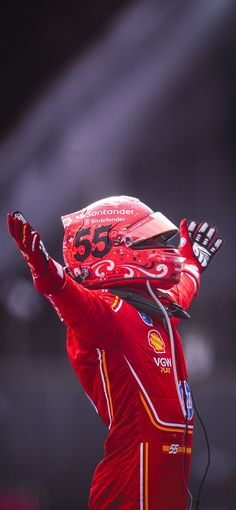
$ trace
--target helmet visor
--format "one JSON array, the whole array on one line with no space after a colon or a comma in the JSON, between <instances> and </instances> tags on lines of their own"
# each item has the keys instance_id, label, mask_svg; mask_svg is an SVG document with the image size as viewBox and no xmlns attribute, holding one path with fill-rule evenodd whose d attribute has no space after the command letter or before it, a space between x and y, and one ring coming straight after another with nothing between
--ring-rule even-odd
<instances>
[{"instance_id":1,"label":"helmet visor","mask_svg":"<svg viewBox=\"0 0 236 510\"><path fill-rule=\"evenodd\" d=\"M141 243L149 239L155 238L156 244L161 244L165 242L170 239L179 232L179 229L167 218L160 212L156 212L149 215L136 222L119 233L125 234L126 240L131 245L136 245Z\"/></svg>"}]
</instances>

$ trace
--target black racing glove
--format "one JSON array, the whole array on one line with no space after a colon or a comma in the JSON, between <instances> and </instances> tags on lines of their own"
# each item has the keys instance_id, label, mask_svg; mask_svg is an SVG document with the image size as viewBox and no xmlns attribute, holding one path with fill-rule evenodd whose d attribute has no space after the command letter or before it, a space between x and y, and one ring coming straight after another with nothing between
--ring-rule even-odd
<instances>
[{"instance_id":1,"label":"black racing glove","mask_svg":"<svg viewBox=\"0 0 236 510\"><path fill-rule=\"evenodd\" d=\"M224 242L223 238L218 237L218 229L215 227L210 225L206 222L202 222L198 223L192 220L188 223L186 219L182 219L180 226L180 241L179 250L181 255L190 261L197 263L200 272L205 270L214 256L222 246Z\"/></svg>"}]
</instances>

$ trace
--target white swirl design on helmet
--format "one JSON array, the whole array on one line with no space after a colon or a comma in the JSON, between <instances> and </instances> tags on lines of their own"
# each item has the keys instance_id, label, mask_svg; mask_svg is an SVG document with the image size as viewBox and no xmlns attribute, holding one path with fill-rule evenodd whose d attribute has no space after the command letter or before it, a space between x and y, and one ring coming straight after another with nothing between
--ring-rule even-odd
<instances>
[{"instance_id":1,"label":"white swirl design on helmet","mask_svg":"<svg viewBox=\"0 0 236 510\"><path fill-rule=\"evenodd\" d=\"M159 278L163 278L168 272L168 267L164 264L159 264L156 268L156 269L159 273L160 270L162 272L156 276Z\"/></svg>"},{"instance_id":2,"label":"white swirl design on helmet","mask_svg":"<svg viewBox=\"0 0 236 510\"><path fill-rule=\"evenodd\" d=\"M129 273L124 274L125 279L126 278L130 278L134 276L134 270L132 269L136 269L144 274L153 278L155 275L145 270L139 266L134 266L134 264L131 268L129 265L121 265L120 267L125 269L129 271ZM168 267L164 264L160 264L156 266L156 269L159 274L156 275L156 278L163 278L168 272Z\"/></svg>"},{"instance_id":3,"label":"white swirl design on helmet","mask_svg":"<svg viewBox=\"0 0 236 510\"><path fill-rule=\"evenodd\" d=\"M139 266L133 265L132 266L128 265L122 265L118 266L121 270L125 270L124 277L128 279L135 277L135 271L140 272L149 277L155 278L159 279L165 277L168 272L168 267L164 264L158 264L156 267L157 275L153 271L152 273L144 269ZM113 271L115 267L115 262L109 259L105 259L107 260L96 262L91 266L95 271L95 276L99 278L104 278L107 272Z\"/></svg>"},{"instance_id":4,"label":"white swirl design on helmet","mask_svg":"<svg viewBox=\"0 0 236 510\"><path fill-rule=\"evenodd\" d=\"M111 260L108 259L101 262L97 262L90 267L95 268L96 266L95 273L95 274L97 277L104 278L106 273L104 271L100 272L101 269L103 269L106 271L111 271L114 269L115 265L115 263Z\"/></svg>"},{"instance_id":5,"label":"white swirl design on helmet","mask_svg":"<svg viewBox=\"0 0 236 510\"><path fill-rule=\"evenodd\" d=\"M121 267L126 269L130 272L124 274L124 278L130 278L134 277L134 271L131 267L127 266L122 266L124 265L120 266Z\"/></svg>"}]
</instances>

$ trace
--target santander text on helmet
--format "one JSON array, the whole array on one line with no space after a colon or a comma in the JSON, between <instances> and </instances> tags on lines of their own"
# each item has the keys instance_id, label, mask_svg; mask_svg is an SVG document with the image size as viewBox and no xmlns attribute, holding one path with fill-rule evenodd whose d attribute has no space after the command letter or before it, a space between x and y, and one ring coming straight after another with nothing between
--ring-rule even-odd
<instances>
[{"instance_id":1,"label":"santander text on helmet","mask_svg":"<svg viewBox=\"0 0 236 510\"><path fill-rule=\"evenodd\" d=\"M120 209L108 209L104 208L99 210L91 211L88 210L81 214L77 215L76 216L77 219L80 219L86 217L90 217L106 215L134 215L135 213L136 212L132 209L124 209L126 208Z\"/></svg>"}]
</instances>

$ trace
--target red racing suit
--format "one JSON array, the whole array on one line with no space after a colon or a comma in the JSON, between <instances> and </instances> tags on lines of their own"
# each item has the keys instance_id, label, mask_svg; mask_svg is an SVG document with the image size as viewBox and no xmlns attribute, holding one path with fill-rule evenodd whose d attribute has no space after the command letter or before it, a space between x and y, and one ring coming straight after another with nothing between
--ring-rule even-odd
<instances>
[{"instance_id":1,"label":"red racing suit","mask_svg":"<svg viewBox=\"0 0 236 510\"><path fill-rule=\"evenodd\" d=\"M193 412L182 345L176 326L179 319L169 318L169 329L163 317L148 316L138 311L131 305L107 290L88 290L67 276L64 286L58 293L46 295L68 327L67 340L67 348L70 361L86 393L93 403L109 430L108 438L105 443L104 457L95 470L89 498L89 510L187 510L187 486L189 474L193 428ZM196 276L182 272L180 283L167 292L175 301L186 309L196 293Z\"/></svg>"}]
</instances>

